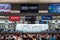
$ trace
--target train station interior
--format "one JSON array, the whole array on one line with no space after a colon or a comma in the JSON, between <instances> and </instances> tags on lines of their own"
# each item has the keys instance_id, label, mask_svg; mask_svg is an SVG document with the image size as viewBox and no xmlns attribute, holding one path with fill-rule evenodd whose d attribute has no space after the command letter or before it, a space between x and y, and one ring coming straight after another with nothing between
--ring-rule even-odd
<instances>
[{"instance_id":1,"label":"train station interior","mask_svg":"<svg viewBox=\"0 0 60 40\"><path fill-rule=\"evenodd\" d=\"M60 0L0 0L0 39L3 40L60 40Z\"/></svg>"}]
</instances>

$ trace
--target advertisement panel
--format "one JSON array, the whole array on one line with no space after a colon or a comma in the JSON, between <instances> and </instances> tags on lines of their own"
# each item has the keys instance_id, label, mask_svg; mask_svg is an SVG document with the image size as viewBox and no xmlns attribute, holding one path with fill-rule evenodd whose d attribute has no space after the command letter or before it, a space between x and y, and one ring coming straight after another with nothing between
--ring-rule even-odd
<instances>
[{"instance_id":1,"label":"advertisement panel","mask_svg":"<svg viewBox=\"0 0 60 40\"><path fill-rule=\"evenodd\" d=\"M8 12L8 14L11 10L11 4L0 4L0 12Z\"/></svg>"},{"instance_id":2,"label":"advertisement panel","mask_svg":"<svg viewBox=\"0 0 60 40\"><path fill-rule=\"evenodd\" d=\"M9 20L12 21L20 21L20 16L9 16Z\"/></svg>"},{"instance_id":3,"label":"advertisement panel","mask_svg":"<svg viewBox=\"0 0 60 40\"><path fill-rule=\"evenodd\" d=\"M38 4L22 4L21 3L20 8L21 13L38 13Z\"/></svg>"},{"instance_id":4,"label":"advertisement panel","mask_svg":"<svg viewBox=\"0 0 60 40\"><path fill-rule=\"evenodd\" d=\"M16 31L27 33L27 32L30 33L37 33L48 30L49 28L48 24L16 24Z\"/></svg>"},{"instance_id":5,"label":"advertisement panel","mask_svg":"<svg viewBox=\"0 0 60 40\"><path fill-rule=\"evenodd\" d=\"M48 7L48 13L60 13L60 4L49 4Z\"/></svg>"},{"instance_id":6,"label":"advertisement panel","mask_svg":"<svg viewBox=\"0 0 60 40\"><path fill-rule=\"evenodd\" d=\"M41 20L52 20L52 16L43 16L42 15Z\"/></svg>"}]
</instances>

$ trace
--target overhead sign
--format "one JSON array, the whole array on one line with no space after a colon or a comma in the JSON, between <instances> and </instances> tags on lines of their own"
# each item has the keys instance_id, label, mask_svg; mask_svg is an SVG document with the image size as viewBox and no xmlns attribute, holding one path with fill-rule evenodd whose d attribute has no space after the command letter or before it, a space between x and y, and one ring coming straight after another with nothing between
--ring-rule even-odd
<instances>
[{"instance_id":1,"label":"overhead sign","mask_svg":"<svg viewBox=\"0 0 60 40\"><path fill-rule=\"evenodd\" d=\"M11 10L11 5L9 4L0 4L0 12L10 12L11 11L10 8Z\"/></svg>"},{"instance_id":2,"label":"overhead sign","mask_svg":"<svg viewBox=\"0 0 60 40\"><path fill-rule=\"evenodd\" d=\"M9 16L9 20L12 21L20 21L20 16Z\"/></svg>"},{"instance_id":3,"label":"overhead sign","mask_svg":"<svg viewBox=\"0 0 60 40\"><path fill-rule=\"evenodd\" d=\"M22 4L21 3L20 8L21 13L38 13L38 4Z\"/></svg>"},{"instance_id":4,"label":"overhead sign","mask_svg":"<svg viewBox=\"0 0 60 40\"><path fill-rule=\"evenodd\" d=\"M48 13L60 13L60 4L49 4L48 7Z\"/></svg>"},{"instance_id":5,"label":"overhead sign","mask_svg":"<svg viewBox=\"0 0 60 40\"><path fill-rule=\"evenodd\" d=\"M52 20L52 16L42 16L41 19L44 20Z\"/></svg>"},{"instance_id":6,"label":"overhead sign","mask_svg":"<svg viewBox=\"0 0 60 40\"><path fill-rule=\"evenodd\" d=\"M25 16L25 20L28 21L35 21L36 20L36 16Z\"/></svg>"}]
</instances>

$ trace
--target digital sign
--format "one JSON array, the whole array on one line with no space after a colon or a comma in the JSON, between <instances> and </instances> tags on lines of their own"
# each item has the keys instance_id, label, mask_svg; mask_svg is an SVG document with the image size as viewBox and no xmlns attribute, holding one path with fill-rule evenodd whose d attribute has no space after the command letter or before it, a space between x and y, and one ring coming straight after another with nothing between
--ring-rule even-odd
<instances>
[{"instance_id":1,"label":"digital sign","mask_svg":"<svg viewBox=\"0 0 60 40\"><path fill-rule=\"evenodd\" d=\"M23 6L22 5L21 10L28 10L28 6Z\"/></svg>"},{"instance_id":2,"label":"digital sign","mask_svg":"<svg viewBox=\"0 0 60 40\"><path fill-rule=\"evenodd\" d=\"M28 21L35 21L36 20L36 16L25 16L25 20Z\"/></svg>"},{"instance_id":3,"label":"digital sign","mask_svg":"<svg viewBox=\"0 0 60 40\"><path fill-rule=\"evenodd\" d=\"M38 13L38 4L22 4L21 3L20 8L21 13Z\"/></svg>"},{"instance_id":4,"label":"digital sign","mask_svg":"<svg viewBox=\"0 0 60 40\"><path fill-rule=\"evenodd\" d=\"M12 21L20 21L20 16L9 16L9 20Z\"/></svg>"},{"instance_id":5,"label":"digital sign","mask_svg":"<svg viewBox=\"0 0 60 40\"><path fill-rule=\"evenodd\" d=\"M52 16L43 16L42 15L41 20L52 20Z\"/></svg>"},{"instance_id":6,"label":"digital sign","mask_svg":"<svg viewBox=\"0 0 60 40\"><path fill-rule=\"evenodd\" d=\"M11 10L11 4L0 4L0 12L8 12L8 14Z\"/></svg>"},{"instance_id":7,"label":"digital sign","mask_svg":"<svg viewBox=\"0 0 60 40\"><path fill-rule=\"evenodd\" d=\"M48 13L60 13L60 4L49 4L48 7Z\"/></svg>"}]
</instances>

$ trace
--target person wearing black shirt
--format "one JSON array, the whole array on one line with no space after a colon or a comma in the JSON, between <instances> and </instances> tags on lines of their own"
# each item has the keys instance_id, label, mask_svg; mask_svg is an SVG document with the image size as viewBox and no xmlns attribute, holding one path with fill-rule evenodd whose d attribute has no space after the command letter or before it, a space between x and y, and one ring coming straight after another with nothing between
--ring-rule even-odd
<instances>
[{"instance_id":1,"label":"person wearing black shirt","mask_svg":"<svg viewBox=\"0 0 60 40\"><path fill-rule=\"evenodd\" d=\"M26 34L22 37L24 39L22 40L27 40L27 34Z\"/></svg>"},{"instance_id":2,"label":"person wearing black shirt","mask_svg":"<svg viewBox=\"0 0 60 40\"><path fill-rule=\"evenodd\" d=\"M46 39L42 37L41 40L46 40Z\"/></svg>"},{"instance_id":3,"label":"person wearing black shirt","mask_svg":"<svg viewBox=\"0 0 60 40\"><path fill-rule=\"evenodd\" d=\"M58 34L57 39L58 40L60 40L60 36Z\"/></svg>"}]
</instances>

